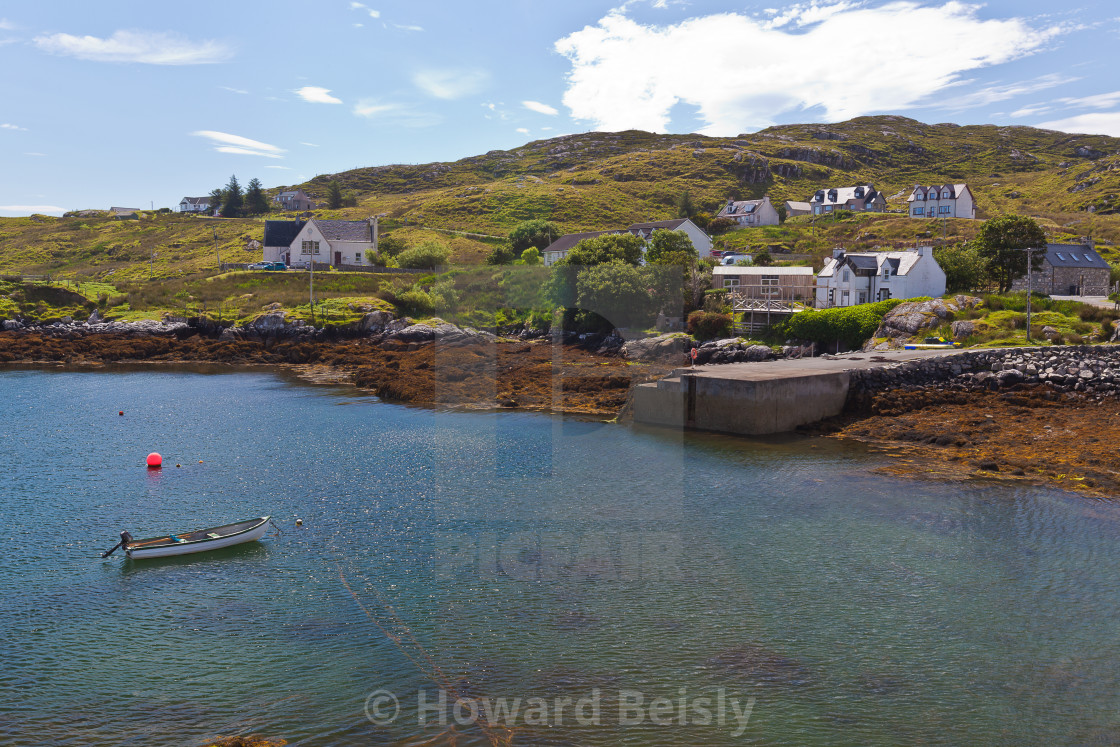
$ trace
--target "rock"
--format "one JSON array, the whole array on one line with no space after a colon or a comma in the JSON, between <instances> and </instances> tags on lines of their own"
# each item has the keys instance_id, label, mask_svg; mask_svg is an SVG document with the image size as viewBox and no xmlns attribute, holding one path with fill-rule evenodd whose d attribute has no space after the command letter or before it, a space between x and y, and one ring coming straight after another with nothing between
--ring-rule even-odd
<instances>
[{"instance_id":1,"label":"rock","mask_svg":"<svg viewBox=\"0 0 1120 747\"><path fill-rule=\"evenodd\" d=\"M918 302L907 302L900 304L885 315L879 328L872 336L876 338L896 337L910 337L916 335L920 330L935 328L945 321L951 319L958 307L941 299L933 299L928 301Z\"/></svg>"},{"instance_id":2,"label":"rock","mask_svg":"<svg viewBox=\"0 0 1120 747\"><path fill-rule=\"evenodd\" d=\"M362 334L369 334L383 331L384 327L396 318L392 313L384 311L373 311L365 314L358 324L358 331Z\"/></svg>"},{"instance_id":3,"label":"rock","mask_svg":"<svg viewBox=\"0 0 1120 747\"><path fill-rule=\"evenodd\" d=\"M649 360L669 358L674 358L679 362L686 351L686 346L691 347L690 342L687 337L679 334L674 334L628 341L622 347L622 355L631 360Z\"/></svg>"},{"instance_id":4,"label":"rock","mask_svg":"<svg viewBox=\"0 0 1120 747\"><path fill-rule=\"evenodd\" d=\"M751 345L741 352L741 359L747 361L763 361L773 359L773 352L768 346L762 345Z\"/></svg>"},{"instance_id":5,"label":"rock","mask_svg":"<svg viewBox=\"0 0 1120 747\"><path fill-rule=\"evenodd\" d=\"M996 374L996 378L999 383L1000 387L1012 386L1021 383L1025 377L1020 371L1012 368L1003 370Z\"/></svg>"},{"instance_id":6,"label":"rock","mask_svg":"<svg viewBox=\"0 0 1120 747\"><path fill-rule=\"evenodd\" d=\"M1044 326L1041 333L1043 337L1049 340L1052 340L1059 336L1058 331L1052 327L1048 326Z\"/></svg>"},{"instance_id":7,"label":"rock","mask_svg":"<svg viewBox=\"0 0 1120 747\"><path fill-rule=\"evenodd\" d=\"M19 330L23 328L23 325L17 320L12 319L3 321L2 327L3 331L14 331Z\"/></svg>"},{"instance_id":8,"label":"rock","mask_svg":"<svg viewBox=\"0 0 1120 747\"><path fill-rule=\"evenodd\" d=\"M88 318L86 323L89 325L101 323L104 320L99 309L95 309Z\"/></svg>"},{"instance_id":9,"label":"rock","mask_svg":"<svg viewBox=\"0 0 1120 747\"><path fill-rule=\"evenodd\" d=\"M286 312L280 311L266 313L258 317L245 326L249 329L261 334L275 333L287 326L286 316Z\"/></svg>"},{"instance_id":10,"label":"rock","mask_svg":"<svg viewBox=\"0 0 1120 747\"><path fill-rule=\"evenodd\" d=\"M975 329L974 323L970 321L962 320L953 322L951 327L952 331L952 336L954 340L961 340L973 334Z\"/></svg>"},{"instance_id":11,"label":"rock","mask_svg":"<svg viewBox=\"0 0 1120 747\"><path fill-rule=\"evenodd\" d=\"M61 323L65 325L73 324L73 320L71 316L68 315L61 318Z\"/></svg>"},{"instance_id":12,"label":"rock","mask_svg":"<svg viewBox=\"0 0 1120 747\"><path fill-rule=\"evenodd\" d=\"M435 329L429 325L423 324L413 324L393 333L392 338L401 342L411 343L428 342L435 339Z\"/></svg>"}]
</instances>

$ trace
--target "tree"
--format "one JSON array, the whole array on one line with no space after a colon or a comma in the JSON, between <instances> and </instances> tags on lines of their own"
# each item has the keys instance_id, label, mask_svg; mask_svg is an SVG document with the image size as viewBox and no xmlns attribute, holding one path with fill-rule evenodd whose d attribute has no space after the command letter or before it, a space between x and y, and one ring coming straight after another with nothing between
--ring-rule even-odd
<instances>
[{"instance_id":1,"label":"tree","mask_svg":"<svg viewBox=\"0 0 1120 747\"><path fill-rule=\"evenodd\" d=\"M784 202L781 202L776 207L776 212L779 219L779 223L785 223L788 217L788 211Z\"/></svg>"},{"instance_id":2,"label":"tree","mask_svg":"<svg viewBox=\"0 0 1120 747\"><path fill-rule=\"evenodd\" d=\"M501 265L509 265L513 263L515 256L512 247L508 244L503 243L495 246L485 259L485 264L494 266Z\"/></svg>"},{"instance_id":3,"label":"tree","mask_svg":"<svg viewBox=\"0 0 1120 747\"><path fill-rule=\"evenodd\" d=\"M963 243L938 248L934 250L934 259L945 273L947 290L951 292L972 291L985 287L989 284L987 262L980 254L975 244Z\"/></svg>"},{"instance_id":4,"label":"tree","mask_svg":"<svg viewBox=\"0 0 1120 747\"><path fill-rule=\"evenodd\" d=\"M521 263L525 265L536 265L541 263L540 251L535 247L530 247L521 253Z\"/></svg>"},{"instance_id":5,"label":"tree","mask_svg":"<svg viewBox=\"0 0 1120 747\"><path fill-rule=\"evenodd\" d=\"M977 250L984 259L990 276L997 282L1000 294L1007 292L1015 279L1025 274L1027 270L1027 249L1032 249L1033 262L1037 265L1045 255L1046 236L1039 224L1031 218L1017 215L1010 215L986 220L980 228L975 244Z\"/></svg>"},{"instance_id":6,"label":"tree","mask_svg":"<svg viewBox=\"0 0 1120 747\"><path fill-rule=\"evenodd\" d=\"M225 200L225 194L224 190L220 188L216 188L209 193L210 205L210 210L211 214L217 213L221 208Z\"/></svg>"},{"instance_id":7,"label":"tree","mask_svg":"<svg viewBox=\"0 0 1120 747\"><path fill-rule=\"evenodd\" d=\"M253 178L247 185L245 196L245 210L248 215L259 215L264 214L270 211L270 206L267 197L264 193L262 185L258 178Z\"/></svg>"},{"instance_id":8,"label":"tree","mask_svg":"<svg viewBox=\"0 0 1120 747\"><path fill-rule=\"evenodd\" d=\"M761 266L768 266L773 264L773 259L768 250L763 249L756 252L752 257L753 264Z\"/></svg>"},{"instance_id":9,"label":"tree","mask_svg":"<svg viewBox=\"0 0 1120 747\"><path fill-rule=\"evenodd\" d=\"M221 209L221 217L232 218L240 217L242 213L244 205L244 198L241 187L234 174L224 189L225 197Z\"/></svg>"},{"instance_id":10,"label":"tree","mask_svg":"<svg viewBox=\"0 0 1120 747\"><path fill-rule=\"evenodd\" d=\"M340 209L343 205L343 195L340 183L336 180L331 180L328 184L328 209Z\"/></svg>"},{"instance_id":11,"label":"tree","mask_svg":"<svg viewBox=\"0 0 1120 747\"><path fill-rule=\"evenodd\" d=\"M681 192L676 202L677 212L677 218L691 218L696 212L689 191Z\"/></svg>"},{"instance_id":12,"label":"tree","mask_svg":"<svg viewBox=\"0 0 1120 747\"><path fill-rule=\"evenodd\" d=\"M563 234L553 222L541 219L534 219L522 222L510 232L509 237L514 252L518 254L531 246L540 249L544 249L554 240Z\"/></svg>"},{"instance_id":13,"label":"tree","mask_svg":"<svg viewBox=\"0 0 1120 747\"><path fill-rule=\"evenodd\" d=\"M653 322L658 312L657 301L650 291L646 269L618 262L610 262L580 270L576 284L576 302L579 308L593 312L606 319L615 327L647 327Z\"/></svg>"},{"instance_id":14,"label":"tree","mask_svg":"<svg viewBox=\"0 0 1120 747\"><path fill-rule=\"evenodd\" d=\"M714 236L724 233L737 225L736 221L725 217L717 217L710 221L707 228L708 233Z\"/></svg>"},{"instance_id":15,"label":"tree","mask_svg":"<svg viewBox=\"0 0 1120 747\"><path fill-rule=\"evenodd\" d=\"M447 246L435 240L427 240L414 248L402 251L397 258L401 268L424 269L431 269L446 264L451 252Z\"/></svg>"},{"instance_id":16,"label":"tree","mask_svg":"<svg viewBox=\"0 0 1120 747\"><path fill-rule=\"evenodd\" d=\"M681 264L682 255L690 257L693 263L698 257L698 253L687 233L683 231L671 231L663 229L656 229L652 234L646 252L646 261L652 264Z\"/></svg>"},{"instance_id":17,"label":"tree","mask_svg":"<svg viewBox=\"0 0 1120 747\"><path fill-rule=\"evenodd\" d=\"M637 266L641 260L644 243L640 237L629 233L609 234L583 240L576 244L558 264L573 266L592 266L614 261Z\"/></svg>"},{"instance_id":18,"label":"tree","mask_svg":"<svg viewBox=\"0 0 1120 747\"><path fill-rule=\"evenodd\" d=\"M406 244L401 240L389 234L385 234L378 237L377 247L378 253L385 256L396 257L408 248Z\"/></svg>"}]
</instances>

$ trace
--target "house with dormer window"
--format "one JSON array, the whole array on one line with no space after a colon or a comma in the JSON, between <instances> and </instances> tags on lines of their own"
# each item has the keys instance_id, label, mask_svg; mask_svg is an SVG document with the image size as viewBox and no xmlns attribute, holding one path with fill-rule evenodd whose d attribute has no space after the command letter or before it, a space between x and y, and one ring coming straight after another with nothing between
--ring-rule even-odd
<instances>
[{"instance_id":1,"label":"house with dormer window","mask_svg":"<svg viewBox=\"0 0 1120 747\"><path fill-rule=\"evenodd\" d=\"M305 211L313 208L314 204L310 197L301 189L294 190L286 190L279 193L274 199L280 209L290 211Z\"/></svg>"},{"instance_id":2,"label":"house with dormer window","mask_svg":"<svg viewBox=\"0 0 1120 747\"><path fill-rule=\"evenodd\" d=\"M867 184L848 187L820 189L808 200L812 215L827 215L839 210L846 210L856 212L884 212L886 208L885 197L871 185Z\"/></svg>"},{"instance_id":3,"label":"house with dormer window","mask_svg":"<svg viewBox=\"0 0 1120 747\"><path fill-rule=\"evenodd\" d=\"M179 204L179 209L180 213L209 213L211 206L211 199L208 195L201 197L184 197Z\"/></svg>"},{"instance_id":4,"label":"house with dormer window","mask_svg":"<svg viewBox=\"0 0 1120 747\"><path fill-rule=\"evenodd\" d=\"M287 253L289 264L295 267L308 267L311 262L336 266L364 266L372 263L366 256L366 250L377 248L377 231L375 218L362 221L326 220L312 219L298 228L290 242ZM269 221L266 225L266 232L269 228L268 223L274 224L274 231L280 234L290 234L293 222Z\"/></svg>"},{"instance_id":5,"label":"house with dormer window","mask_svg":"<svg viewBox=\"0 0 1120 747\"><path fill-rule=\"evenodd\" d=\"M844 307L896 298L937 297L946 292L946 276L934 258L931 247L919 247L912 251L847 253L844 249L836 249L818 274L816 299L818 308Z\"/></svg>"},{"instance_id":6,"label":"house with dormer window","mask_svg":"<svg viewBox=\"0 0 1120 747\"><path fill-rule=\"evenodd\" d=\"M734 221L741 226L761 226L778 225L780 221L777 211L771 203L768 196L764 196L761 200L743 200L737 201L729 199L715 218L726 218Z\"/></svg>"},{"instance_id":7,"label":"house with dormer window","mask_svg":"<svg viewBox=\"0 0 1120 747\"><path fill-rule=\"evenodd\" d=\"M928 186L916 185L908 201L910 218L955 218L976 219L975 201L968 184L945 184Z\"/></svg>"}]
</instances>

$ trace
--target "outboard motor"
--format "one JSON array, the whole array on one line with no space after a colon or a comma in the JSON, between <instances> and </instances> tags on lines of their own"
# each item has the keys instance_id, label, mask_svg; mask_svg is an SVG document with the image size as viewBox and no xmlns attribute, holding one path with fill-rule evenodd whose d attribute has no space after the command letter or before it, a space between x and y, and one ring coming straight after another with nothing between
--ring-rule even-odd
<instances>
[{"instance_id":1,"label":"outboard motor","mask_svg":"<svg viewBox=\"0 0 1120 747\"><path fill-rule=\"evenodd\" d=\"M129 532L125 531L120 532L121 542L120 546L122 550L127 551L129 544L133 539Z\"/></svg>"}]
</instances>

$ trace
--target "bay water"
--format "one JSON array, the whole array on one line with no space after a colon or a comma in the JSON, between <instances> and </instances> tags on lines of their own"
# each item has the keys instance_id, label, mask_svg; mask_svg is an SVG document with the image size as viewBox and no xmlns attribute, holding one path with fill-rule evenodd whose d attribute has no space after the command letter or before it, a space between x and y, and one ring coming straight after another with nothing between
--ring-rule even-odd
<instances>
[{"instance_id":1,"label":"bay water","mask_svg":"<svg viewBox=\"0 0 1120 747\"><path fill-rule=\"evenodd\" d=\"M258 733L301 745L435 744L622 745L1112 744L1120 742L1120 510L1113 503L1001 483L904 480L875 472L888 458L856 445L818 438L739 439L527 413L455 412L390 404L348 388L307 385L272 370L122 368L94 371L0 369L0 657L0 745L200 745L219 735ZM98 557L126 528L136 538L215 525L270 514L279 527L258 543L191 557L144 561ZM163 454L163 470L144 468L150 451Z\"/></svg>"}]
</instances>

